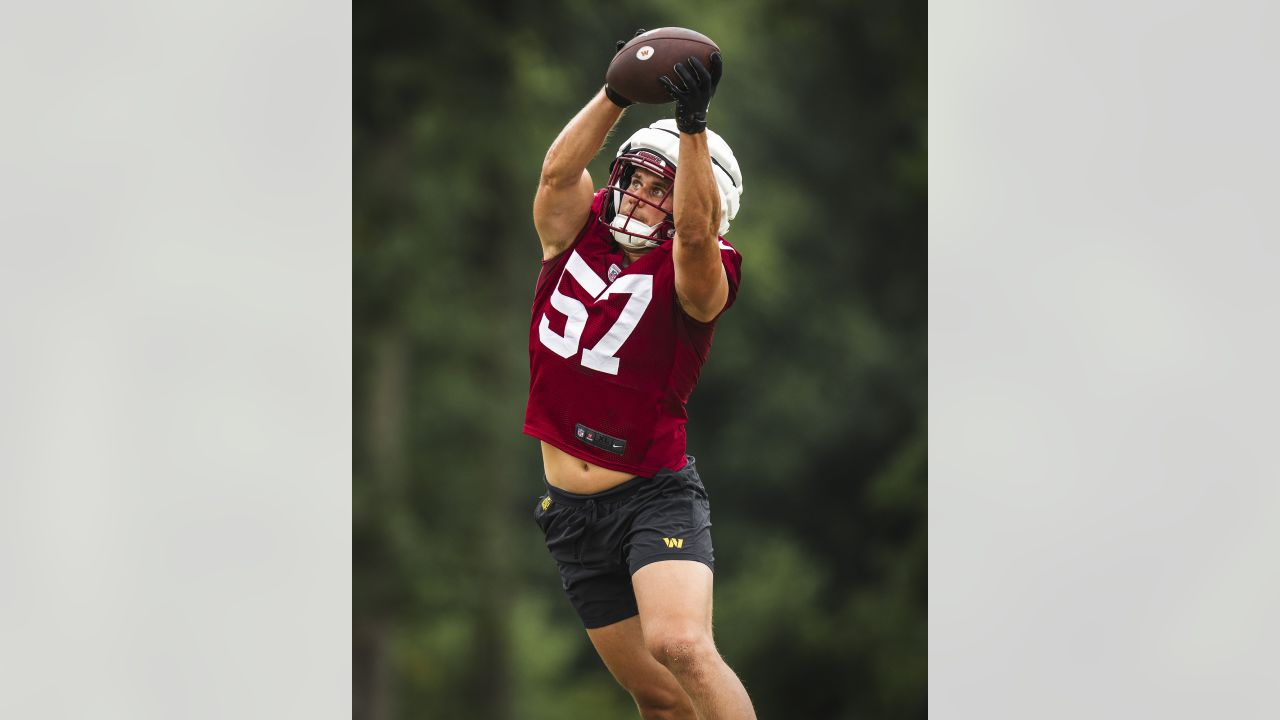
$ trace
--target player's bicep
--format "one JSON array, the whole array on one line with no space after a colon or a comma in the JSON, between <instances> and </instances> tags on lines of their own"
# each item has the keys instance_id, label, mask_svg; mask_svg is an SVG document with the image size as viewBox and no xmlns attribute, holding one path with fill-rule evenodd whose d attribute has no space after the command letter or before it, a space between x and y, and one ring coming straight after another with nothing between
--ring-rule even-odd
<instances>
[{"instance_id":1,"label":"player's bicep","mask_svg":"<svg viewBox=\"0 0 1280 720\"><path fill-rule=\"evenodd\" d=\"M544 178L540 180L533 204L534 224L542 245L544 259L549 259L563 252L573 241L583 226L590 211L593 194L592 180L588 171L584 169L577 181L557 182Z\"/></svg>"},{"instance_id":2,"label":"player's bicep","mask_svg":"<svg viewBox=\"0 0 1280 720\"><path fill-rule=\"evenodd\" d=\"M677 242L673 250L675 277L675 286L678 300L686 313L699 322L710 322L723 310L728 299L729 285L717 241L692 246Z\"/></svg>"}]
</instances>

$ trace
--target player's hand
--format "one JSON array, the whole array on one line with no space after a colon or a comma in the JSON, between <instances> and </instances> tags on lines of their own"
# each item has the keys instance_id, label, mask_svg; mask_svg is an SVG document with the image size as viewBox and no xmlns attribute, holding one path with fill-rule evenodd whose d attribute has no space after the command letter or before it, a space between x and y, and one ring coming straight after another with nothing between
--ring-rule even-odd
<instances>
[{"instance_id":1,"label":"player's hand","mask_svg":"<svg viewBox=\"0 0 1280 720\"><path fill-rule=\"evenodd\" d=\"M625 40L617 40L616 43L616 47L615 56L625 45L629 41ZM645 28L637 29L633 36L633 39L646 32Z\"/></svg>"},{"instance_id":2,"label":"player's hand","mask_svg":"<svg viewBox=\"0 0 1280 720\"><path fill-rule=\"evenodd\" d=\"M626 108L635 102L618 93L606 84L605 91L608 98L615 104L622 108ZM628 41L619 39L616 43L615 58ZM640 28L634 33L633 38L643 34L647 30Z\"/></svg>"},{"instance_id":3,"label":"player's hand","mask_svg":"<svg viewBox=\"0 0 1280 720\"><path fill-rule=\"evenodd\" d=\"M676 118L678 129L687 134L697 134L705 131L707 110L722 74L722 57L718 51L711 54L709 71L697 57L691 57L684 63L677 63L673 68L674 73L680 77L681 85L674 83L669 77L664 75L659 79L676 102Z\"/></svg>"}]
</instances>

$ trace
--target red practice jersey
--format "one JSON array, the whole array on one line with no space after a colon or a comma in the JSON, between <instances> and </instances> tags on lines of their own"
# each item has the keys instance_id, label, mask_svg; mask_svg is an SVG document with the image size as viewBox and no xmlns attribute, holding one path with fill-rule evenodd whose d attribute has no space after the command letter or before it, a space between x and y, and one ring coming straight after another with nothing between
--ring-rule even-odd
<instances>
[{"instance_id":1,"label":"red practice jersey","mask_svg":"<svg viewBox=\"0 0 1280 720\"><path fill-rule=\"evenodd\" d=\"M588 222L570 247L558 256L544 262L536 284L529 339L531 378L524 432L581 459L603 467L652 478L661 469L677 470L685 466L685 406L710 351L715 321L703 324L685 314L675 294L672 241L651 249L628 267L622 267L625 256L606 228L596 220L609 191L601 190L595 195ZM718 245L730 288L725 309L734 302L740 279L741 255L721 237Z\"/></svg>"}]
</instances>

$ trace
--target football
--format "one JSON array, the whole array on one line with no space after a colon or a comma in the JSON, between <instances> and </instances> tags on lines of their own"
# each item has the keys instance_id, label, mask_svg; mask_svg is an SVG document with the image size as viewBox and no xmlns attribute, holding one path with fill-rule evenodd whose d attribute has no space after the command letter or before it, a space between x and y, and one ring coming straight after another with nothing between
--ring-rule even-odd
<instances>
[{"instance_id":1,"label":"football","mask_svg":"<svg viewBox=\"0 0 1280 720\"><path fill-rule=\"evenodd\" d=\"M657 78L665 75L678 85L682 82L673 69L676 63L684 62L691 57L696 57L709 69L711 53L720 51L718 46L707 36L689 29L677 27L667 27L648 31L633 38L615 55L606 72L606 82L614 91L635 102L649 104L661 104L672 102L672 98Z\"/></svg>"}]
</instances>

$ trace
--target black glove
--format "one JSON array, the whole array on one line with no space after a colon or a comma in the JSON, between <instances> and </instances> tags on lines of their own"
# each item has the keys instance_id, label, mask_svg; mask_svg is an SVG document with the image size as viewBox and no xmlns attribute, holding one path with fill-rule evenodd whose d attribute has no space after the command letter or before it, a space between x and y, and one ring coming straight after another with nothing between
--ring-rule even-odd
<instances>
[{"instance_id":1,"label":"black glove","mask_svg":"<svg viewBox=\"0 0 1280 720\"><path fill-rule=\"evenodd\" d=\"M606 84L605 92L608 99L621 108L625 108L635 103L634 102L618 93ZM626 45L627 41L621 40L617 40L615 55ZM636 31L633 38L647 32L642 28Z\"/></svg>"},{"instance_id":2,"label":"black glove","mask_svg":"<svg viewBox=\"0 0 1280 720\"><path fill-rule=\"evenodd\" d=\"M615 55L623 48L628 41L618 40L616 43L616 50ZM633 36L633 39L646 32L646 30L642 28L637 29Z\"/></svg>"},{"instance_id":3,"label":"black glove","mask_svg":"<svg viewBox=\"0 0 1280 720\"><path fill-rule=\"evenodd\" d=\"M714 52L710 57L710 71L695 57L691 57L684 63L678 63L672 68L682 81L682 86L678 86L666 76L658 78L676 102L676 123L681 132L692 134L704 132L706 128L706 116L708 108L722 74L722 59L720 53Z\"/></svg>"}]
</instances>

